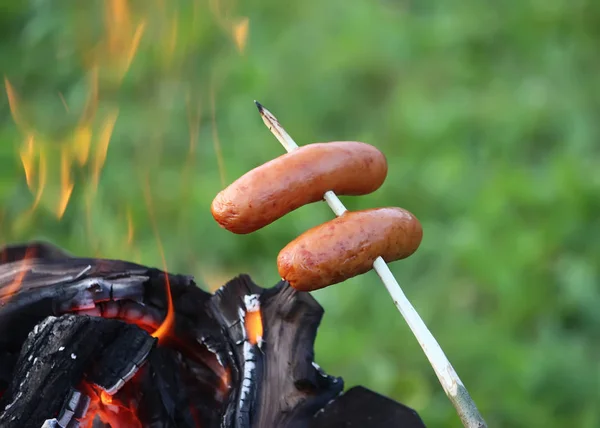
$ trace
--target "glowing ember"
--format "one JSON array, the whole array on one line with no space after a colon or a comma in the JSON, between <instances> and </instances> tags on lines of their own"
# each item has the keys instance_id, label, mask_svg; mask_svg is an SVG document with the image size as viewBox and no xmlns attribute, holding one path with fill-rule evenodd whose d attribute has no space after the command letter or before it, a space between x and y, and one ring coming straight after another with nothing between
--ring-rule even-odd
<instances>
[{"instance_id":1,"label":"glowing ember","mask_svg":"<svg viewBox=\"0 0 600 428\"><path fill-rule=\"evenodd\" d=\"M80 421L82 428L93 428L94 424L94 420L98 419L114 428L142 428L142 424L136 413L136 404L132 399L130 403L122 403L111 396L101 389L88 383L83 383L81 389L90 399L90 404L85 418Z\"/></svg>"},{"instance_id":2,"label":"glowing ember","mask_svg":"<svg viewBox=\"0 0 600 428\"><path fill-rule=\"evenodd\" d=\"M246 307L247 309L244 322L246 333L248 340L251 345L262 344L263 332L263 325L262 318L258 296L252 295L246 302Z\"/></svg>"}]
</instances>

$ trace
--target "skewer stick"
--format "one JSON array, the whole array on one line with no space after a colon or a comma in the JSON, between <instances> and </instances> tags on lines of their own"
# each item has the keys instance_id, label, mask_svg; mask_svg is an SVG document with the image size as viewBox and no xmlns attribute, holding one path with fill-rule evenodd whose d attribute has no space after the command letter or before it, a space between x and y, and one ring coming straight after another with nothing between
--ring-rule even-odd
<instances>
[{"instance_id":1,"label":"skewer stick","mask_svg":"<svg viewBox=\"0 0 600 428\"><path fill-rule=\"evenodd\" d=\"M396 306L420 344L440 382L446 394L455 408L465 428L483 428L488 427L471 397L439 345L403 292L397 281L382 257L378 257L373 264L374 269L386 287ZM289 153L299 147L281 125L275 116L255 100L263 122ZM324 195L324 199L337 217L341 216L347 209L333 191L327 191Z\"/></svg>"}]
</instances>

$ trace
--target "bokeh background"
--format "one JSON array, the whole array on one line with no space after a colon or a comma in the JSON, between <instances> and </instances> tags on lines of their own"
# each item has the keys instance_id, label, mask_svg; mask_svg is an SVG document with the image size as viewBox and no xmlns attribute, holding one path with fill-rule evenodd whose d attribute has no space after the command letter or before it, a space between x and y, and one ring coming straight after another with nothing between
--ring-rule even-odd
<instances>
[{"instance_id":1,"label":"bokeh background","mask_svg":"<svg viewBox=\"0 0 600 428\"><path fill-rule=\"evenodd\" d=\"M0 97L0 230L3 243L45 238L78 255L121 258L163 268L161 244L169 271L194 274L204 288L212 290L243 271L265 287L277 283L276 256L281 248L302 232L333 217L324 202L306 206L252 235L236 236L218 227L210 215L210 202L221 189L247 171L284 152L259 119L253 100L257 99L274 112L299 144L333 140L358 140L374 144L387 155L391 169L385 185L372 195L342 199L350 209L401 205L421 219L425 232L422 246L413 257L390 265L408 296L442 346L491 427L600 427L600 295L598 289L600 246L600 150L598 122L600 107L600 2L563 0L486 2L476 1L310 0L287 2L272 0L113 0L109 1L25 0L1 2L0 11L0 61L6 95ZM417 409L429 427L459 427L460 423L416 341L373 271L338 286L313 293L326 310L316 344L316 361L330 374L343 376L348 386L362 384Z\"/></svg>"}]
</instances>

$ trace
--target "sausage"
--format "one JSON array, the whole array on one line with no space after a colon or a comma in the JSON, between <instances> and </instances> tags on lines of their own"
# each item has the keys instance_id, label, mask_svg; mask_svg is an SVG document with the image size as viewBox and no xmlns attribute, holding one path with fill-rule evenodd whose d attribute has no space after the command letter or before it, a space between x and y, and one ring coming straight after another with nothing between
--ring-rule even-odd
<instances>
[{"instance_id":1,"label":"sausage","mask_svg":"<svg viewBox=\"0 0 600 428\"><path fill-rule=\"evenodd\" d=\"M277 260L278 270L281 277L289 282L291 286L300 291L312 291L332 285L369 271L377 257L381 256L387 263L408 257L416 251L421 242L423 233L421 224L413 214L401 208L378 208L345 213L341 216L311 229L299 236L280 251Z\"/></svg>"},{"instance_id":2,"label":"sausage","mask_svg":"<svg viewBox=\"0 0 600 428\"><path fill-rule=\"evenodd\" d=\"M322 200L324 193L331 190L340 195L351 195L356 196L372 193L382 185L387 175L388 168L385 156L377 149L369 144L358 142L331 142L309 144L272 160L248 172L218 194L211 204L211 213L220 226L234 233L247 234L266 226L290 212L304 205Z\"/></svg>"}]
</instances>

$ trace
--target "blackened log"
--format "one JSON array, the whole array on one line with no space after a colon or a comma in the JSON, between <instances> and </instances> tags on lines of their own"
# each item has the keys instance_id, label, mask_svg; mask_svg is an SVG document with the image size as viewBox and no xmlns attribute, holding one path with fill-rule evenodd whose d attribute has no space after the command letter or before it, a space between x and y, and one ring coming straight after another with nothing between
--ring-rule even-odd
<instances>
[{"instance_id":1,"label":"blackened log","mask_svg":"<svg viewBox=\"0 0 600 428\"><path fill-rule=\"evenodd\" d=\"M424 423L416 412L412 409L388 398L362 387L358 386L348 390L329 404L315 416L309 428L343 428L358 427L381 428L395 427L400 428L425 428Z\"/></svg>"},{"instance_id":2,"label":"blackened log","mask_svg":"<svg viewBox=\"0 0 600 428\"><path fill-rule=\"evenodd\" d=\"M313 344L324 311L310 294L295 291L285 282L279 282L274 288L264 289L253 283L249 276L243 275L234 279L212 295L198 288L191 276L168 274L159 270L121 261L72 257L58 249L38 247L29 250L30 245L9 247L3 251L5 263L0 262L0 392L11 383L2 401L18 393L23 377L19 353L29 331L47 316L75 312L75 317L90 319L84 313L102 317L122 316L129 323L148 317L159 323L167 313L166 282L170 285L175 311L175 331L162 339L161 346L151 351L143 367L139 367L144 351L128 352L128 364L111 363L110 367L90 365L85 371L86 379L93 379L109 391L123 387L117 395L134 396L139 405L138 414L144 428L198 427L312 427L311 423L323 423L327 426L340 426L359 419L345 410L353 400L364 401L361 408L369 421L375 420L375 411L393 421L390 425L412 427L411 413L399 412L404 406L376 394L357 396L353 389L342 396L343 379L326 375L315 363ZM249 303L259 303L264 333L261 342L250 343L245 324ZM63 393L60 412L49 416L61 418L83 411L73 388ZM95 355L102 360L119 360L120 349L103 348ZM80 368L75 364L66 378L77 379ZM53 394L60 405L61 394ZM96 318L100 321L123 322ZM47 419L50 427L55 419ZM137 375L130 379L137 367Z\"/></svg>"},{"instance_id":3,"label":"blackened log","mask_svg":"<svg viewBox=\"0 0 600 428\"><path fill-rule=\"evenodd\" d=\"M241 275L228 283L216 292L211 303L215 316L223 325L233 347L237 370L233 384L242 385L232 395L222 426L239 427L253 426L262 427L305 427L316 413L343 390L343 379L325 375L314 363L314 342L323 311L321 307L310 294L298 292L282 281L273 288L266 290L253 283L249 276ZM260 346L250 346L246 337L244 322L240 314L244 312L244 296L259 295L265 342Z\"/></svg>"},{"instance_id":4,"label":"blackened log","mask_svg":"<svg viewBox=\"0 0 600 428\"><path fill-rule=\"evenodd\" d=\"M221 365L217 362L218 358L226 359L220 327L204 308L212 295L197 287L192 276L166 274L160 270L117 260L74 258L58 249L54 250L48 244L46 249L30 251L28 245L6 247L1 252L9 262L0 264L0 360L7 363L0 372L0 390L5 389L7 381L4 367L11 371L21 346L30 330L48 315L58 316L67 312L84 310L97 311L99 316L103 316L102 309L107 305L122 307L138 304L139 308L152 314L156 321L156 326L165 318L167 306L166 284L168 280L177 316L172 337L178 338L180 344L199 344L207 346L198 347L190 354L196 363L189 362L198 371L207 366L202 379L205 385L204 391L214 391L219 385L223 376Z\"/></svg>"},{"instance_id":5,"label":"blackened log","mask_svg":"<svg viewBox=\"0 0 600 428\"><path fill-rule=\"evenodd\" d=\"M64 315L58 318L49 317L35 327L28 337L19 356L11 383L0 400L0 409L5 409L0 415L0 426L7 428L40 428L46 419L55 418L59 420L65 416L65 410L69 410L69 402L73 397L73 389L89 376L89 381L112 386L117 382L114 375L131 372L132 368L141 365L157 340L137 326L120 321L84 316ZM73 415L66 414L67 420Z\"/></svg>"}]
</instances>

